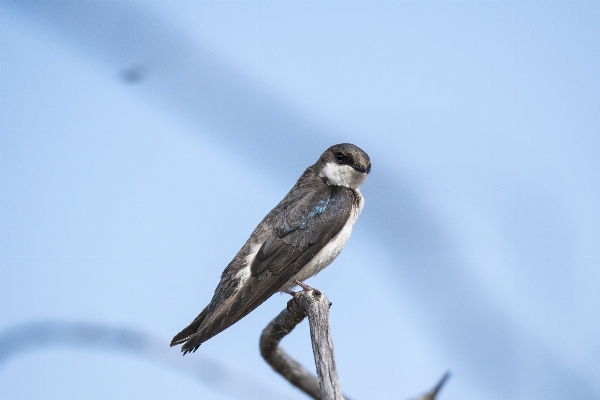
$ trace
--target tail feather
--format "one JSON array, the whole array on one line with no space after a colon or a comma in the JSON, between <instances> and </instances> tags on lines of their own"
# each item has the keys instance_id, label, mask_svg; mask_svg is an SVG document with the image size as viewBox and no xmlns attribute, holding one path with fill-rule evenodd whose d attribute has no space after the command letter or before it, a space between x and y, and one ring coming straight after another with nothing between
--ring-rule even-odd
<instances>
[{"instance_id":1,"label":"tail feather","mask_svg":"<svg viewBox=\"0 0 600 400\"><path fill-rule=\"evenodd\" d=\"M197 325L199 328L193 331L191 335L186 337L184 333L190 331L185 331L191 327L189 327L182 331L180 341L186 341L180 350L185 354L189 352L195 352L202 343L213 337L238 321L231 318L233 316L223 313L219 313L216 315L213 313L208 321L202 314L196 319L198 319L202 316L202 322Z\"/></svg>"},{"instance_id":2,"label":"tail feather","mask_svg":"<svg viewBox=\"0 0 600 400\"><path fill-rule=\"evenodd\" d=\"M196 342L198 338L195 334L194 337L191 338L182 346L181 351L182 351L184 356L188 353L194 353L201 346L199 345L203 342L200 341L200 343L196 344Z\"/></svg>"},{"instance_id":3,"label":"tail feather","mask_svg":"<svg viewBox=\"0 0 600 400\"><path fill-rule=\"evenodd\" d=\"M188 341L196 336L202 323L207 315L208 307L207 307L192 321L193 322L176 335L173 338L170 345L171 347Z\"/></svg>"}]
</instances>

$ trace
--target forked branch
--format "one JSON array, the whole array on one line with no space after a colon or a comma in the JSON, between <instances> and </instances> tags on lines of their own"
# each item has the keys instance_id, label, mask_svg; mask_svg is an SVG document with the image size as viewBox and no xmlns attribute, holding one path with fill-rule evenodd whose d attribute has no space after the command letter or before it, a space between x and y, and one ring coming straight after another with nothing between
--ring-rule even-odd
<instances>
[{"instance_id":1,"label":"forked branch","mask_svg":"<svg viewBox=\"0 0 600 400\"><path fill-rule=\"evenodd\" d=\"M329 326L329 308L331 304L323 293L315 289L310 289L298 293L287 303L287 307L278 316L274 318L262 332L260 340L260 351L266 362L277 372L292 384L314 399L321 400L350 400L348 396L342 396L333 349L333 343ZM308 315L313 351L318 379L311 373L294 360L279 346L279 342L299 324ZM437 385L430 391L416 400L435 400L440 390L448 378L450 373L446 373Z\"/></svg>"}]
</instances>

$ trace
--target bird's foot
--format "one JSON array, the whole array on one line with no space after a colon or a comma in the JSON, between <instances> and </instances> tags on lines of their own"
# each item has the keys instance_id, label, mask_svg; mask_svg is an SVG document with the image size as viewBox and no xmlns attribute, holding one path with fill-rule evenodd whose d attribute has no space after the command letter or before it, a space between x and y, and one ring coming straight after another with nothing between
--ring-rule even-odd
<instances>
[{"instance_id":1,"label":"bird's foot","mask_svg":"<svg viewBox=\"0 0 600 400\"><path fill-rule=\"evenodd\" d=\"M291 288L284 291L286 293L290 295L295 298L296 297L300 294L304 292L307 292L315 289L298 280L294 280L294 283L298 286L302 288L302 290L297 292L294 292Z\"/></svg>"},{"instance_id":2,"label":"bird's foot","mask_svg":"<svg viewBox=\"0 0 600 400\"><path fill-rule=\"evenodd\" d=\"M298 280L294 280L294 284L295 283L303 289L302 291L306 292L309 291L313 290L313 288Z\"/></svg>"}]
</instances>

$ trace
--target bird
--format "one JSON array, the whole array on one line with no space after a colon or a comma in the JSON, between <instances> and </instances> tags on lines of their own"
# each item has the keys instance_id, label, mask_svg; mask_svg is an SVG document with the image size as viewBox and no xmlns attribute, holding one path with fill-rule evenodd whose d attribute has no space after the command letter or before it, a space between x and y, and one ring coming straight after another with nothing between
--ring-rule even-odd
<instances>
[{"instance_id":1,"label":"bird","mask_svg":"<svg viewBox=\"0 0 600 400\"><path fill-rule=\"evenodd\" d=\"M274 294L280 292L292 294L294 286L307 287L303 282L328 266L340 253L346 244L364 204L363 196L359 191L371 169L370 157L361 149L349 142L330 146L319 158L316 163L307 168L281 202L274 207L257 226L243 246L224 270L210 302L192 322L172 339L170 346L182 345L183 355L197 350L201 344L229 327L247 315Z\"/></svg>"}]
</instances>

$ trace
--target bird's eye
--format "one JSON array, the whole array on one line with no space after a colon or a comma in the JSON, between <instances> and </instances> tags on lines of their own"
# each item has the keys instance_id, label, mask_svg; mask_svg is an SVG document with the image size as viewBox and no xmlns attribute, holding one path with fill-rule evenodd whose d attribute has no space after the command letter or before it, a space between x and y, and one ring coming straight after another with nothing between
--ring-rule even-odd
<instances>
[{"instance_id":1,"label":"bird's eye","mask_svg":"<svg viewBox=\"0 0 600 400\"><path fill-rule=\"evenodd\" d=\"M341 164L345 161L345 156L340 152L339 152L335 154L336 161Z\"/></svg>"}]
</instances>

